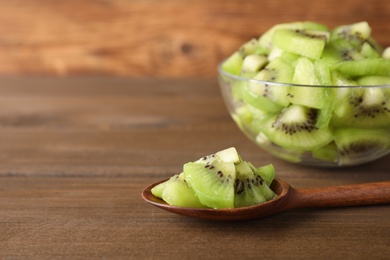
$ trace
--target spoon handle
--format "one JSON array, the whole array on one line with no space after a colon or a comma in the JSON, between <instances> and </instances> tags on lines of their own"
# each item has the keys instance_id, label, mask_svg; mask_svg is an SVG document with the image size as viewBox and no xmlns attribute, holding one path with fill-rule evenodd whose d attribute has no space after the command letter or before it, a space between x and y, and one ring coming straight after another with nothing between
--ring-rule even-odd
<instances>
[{"instance_id":1,"label":"spoon handle","mask_svg":"<svg viewBox=\"0 0 390 260\"><path fill-rule=\"evenodd\" d=\"M288 208L299 208L322 207L356 206L364 205L383 204L390 203L390 181L383 182L369 183L339 186L320 188L292 189L292 192Z\"/></svg>"}]
</instances>

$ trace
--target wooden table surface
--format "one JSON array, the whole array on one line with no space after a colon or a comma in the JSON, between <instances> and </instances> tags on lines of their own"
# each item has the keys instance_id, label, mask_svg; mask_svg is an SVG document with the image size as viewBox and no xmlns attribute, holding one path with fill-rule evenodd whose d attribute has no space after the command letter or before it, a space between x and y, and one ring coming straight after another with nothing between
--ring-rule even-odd
<instances>
[{"instance_id":1,"label":"wooden table surface","mask_svg":"<svg viewBox=\"0 0 390 260\"><path fill-rule=\"evenodd\" d=\"M215 79L191 79L171 80L88 77L69 78L27 77L11 78L0 78L0 259L87 259L96 258L119 259L359 259L390 259L390 205L328 209L293 210L258 220L228 223L192 219L166 212L144 202L141 197L141 190L151 183L179 172L183 163L234 145L244 157L256 165L274 163L278 176L297 188L348 184L390 180L389 156L363 166L340 169L324 169L294 165L272 157L247 140L230 119L223 102Z\"/></svg>"}]
</instances>

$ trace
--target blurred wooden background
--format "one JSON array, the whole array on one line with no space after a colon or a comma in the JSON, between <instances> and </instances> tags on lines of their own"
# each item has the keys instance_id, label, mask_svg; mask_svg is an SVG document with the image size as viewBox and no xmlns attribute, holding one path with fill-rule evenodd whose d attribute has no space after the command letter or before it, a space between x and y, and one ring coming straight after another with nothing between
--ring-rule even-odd
<instances>
[{"instance_id":1,"label":"blurred wooden background","mask_svg":"<svg viewBox=\"0 0 390 260\"><path fill-rule=\"evenodd\" d=\"M390 46L390 0L308 0L296 1L264 0L260 1L210 0L70 0L63 1L52 0L0 0L0 75L94 75L99 74L138 77L215 77L217 63L228 55L245 41L258 36L275 23L309 20L325 23L330 27L365 20L369 22L373 29L373 34L383 46Z\"/></svg>"}]
</instances>

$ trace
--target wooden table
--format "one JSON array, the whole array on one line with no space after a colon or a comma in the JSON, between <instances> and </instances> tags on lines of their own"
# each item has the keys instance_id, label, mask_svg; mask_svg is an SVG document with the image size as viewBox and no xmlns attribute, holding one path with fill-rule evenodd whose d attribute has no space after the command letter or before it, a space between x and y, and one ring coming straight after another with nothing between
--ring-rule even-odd
<instances>
[{"instance_id":1,"label":"wooden table","mask_svg":"<svg viewBox=\"0 0 390 260\"><path fill-rule=\"evenodd\" d=\"M0 259L86 259L90 258L125 259L298 259L390 259L390 205L331 209L294 210L259 220L229 223L196 220L166 212L144 202L141 197L141 190L151 183L181 171L183 163L230 146L235 146L244 158L256 164L274 163L278 176L297 188L347 184L389 180L389 155L373 163L342 169L320 169L294 165L272 157L247 140L230 119L223 102L215 79L162 80L95 77L61 78L22 77L18 78L0 78Z\"/></svg>"}]
</instances>

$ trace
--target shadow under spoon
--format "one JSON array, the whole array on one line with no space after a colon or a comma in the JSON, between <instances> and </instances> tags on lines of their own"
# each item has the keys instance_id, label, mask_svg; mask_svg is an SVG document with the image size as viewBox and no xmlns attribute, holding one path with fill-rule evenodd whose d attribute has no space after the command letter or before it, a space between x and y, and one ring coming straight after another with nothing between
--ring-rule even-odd
<instances>
[{"instance_id":1,"label":"shadow under spoon","mask_svg":"<svg viewBox=\"0 0 390 260\"><path fill-rule=\"evenodd\" d=\"M295 189L283 180L275 179L270 187L277 195L274 199L262 204L246 207L226 209L196 208L191 208L172 206L167 204L161 199L154 196L151 192L152 188L165 180L154 183L145 188L142 192L142 196L145 201L164 210L181 215L202 219L226 221L233 221L254 219L261 218L291 209L304 208L338 207L351 206L358 206L390 203L390 181L328 187Z\"/></svg>"}]
</instances>

